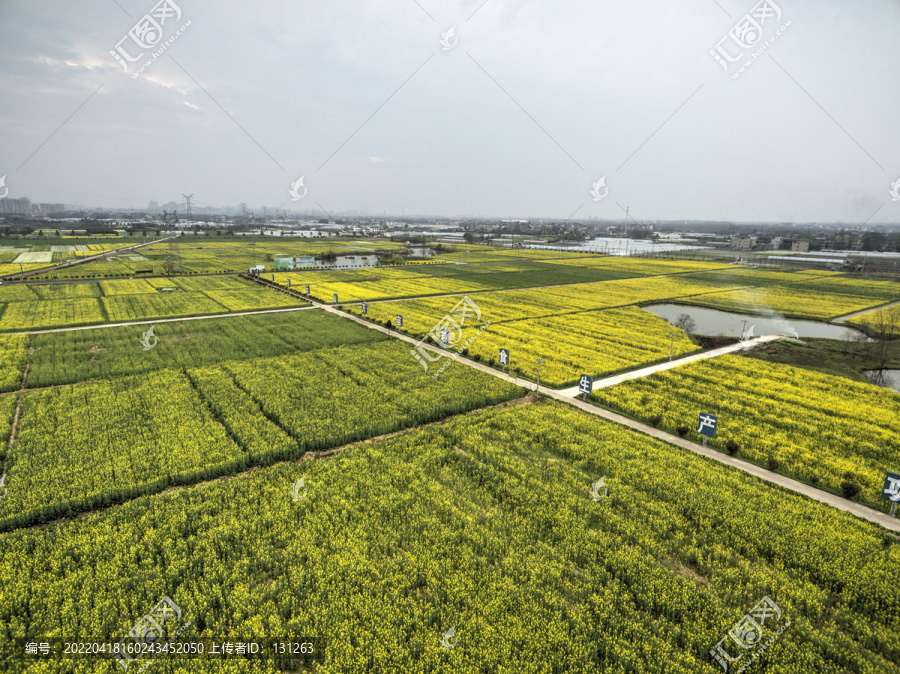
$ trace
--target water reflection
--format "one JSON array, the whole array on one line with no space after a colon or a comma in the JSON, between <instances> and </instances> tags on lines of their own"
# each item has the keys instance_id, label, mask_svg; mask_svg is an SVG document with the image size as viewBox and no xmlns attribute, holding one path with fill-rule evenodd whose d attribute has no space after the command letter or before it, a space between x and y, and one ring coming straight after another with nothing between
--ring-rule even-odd
<instances>
[{"instance_id":1,"label":"water reflection","mask_svg":"<svg viewBox=\"0 0 900 674\"><path fill-rule=\"evenodd\" d=\"M853 330L845 327L810 321L794 320L775 315L768 317L751 315L673 304L662 304L644 307L647 310L673 323L677 320L680 314L686 314L696 323L696 328L691 332L703 336L731 336L739 338L753 329L752 336L760 336L781 334L797 337L825 338L838 340L845 339L850 335L862 335L859 331Z\"/></svg>"},{"instance_id":2,"label":"water reflection","mask_svg":"<svg viewBox=\"0 0 900 674\"><path fill-rule=\"evenodd\" d=\"M869 383L881 386L889 387L900 392L900 370L893 370L887 369L885 370L866 370L864 373Z\"/></svg>"}]
</instances>

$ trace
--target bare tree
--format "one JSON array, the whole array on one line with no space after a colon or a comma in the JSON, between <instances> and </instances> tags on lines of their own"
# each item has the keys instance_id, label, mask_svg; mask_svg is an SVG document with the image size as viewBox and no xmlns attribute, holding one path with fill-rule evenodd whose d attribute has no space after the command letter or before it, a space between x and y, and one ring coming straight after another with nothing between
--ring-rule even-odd
<instances>
[{"instance_id":1,"label":"bare tree","mask_svg":"<svg viewBox=\"0 0 900 674\"><path fill-rule=\"evenodd\" d=\"M174 274L177 268L175 261L171 257L167 257L163 264L163 269L166 275L170 276Z\"/></svg>"},{"instance_id":2,"label":"bare tree","mask_svg":"<svg viewBox=\"0 0 900 674\"><path fill-rule=\"evenodd\" d=\"M894 342L900 338L900 307L891 307L874 312L864 323L865 326L872 335L872 339L868 344L868 354L872 361L874 369L878 370L875 382L879 385L884 385L884 370L888 368L894 354Z\"/></svg>"},{"instance_id":3,"label":"bare tree","mask_svg":"<svg viewBox=\"0 0 900 674\"><path fill-rule=\"evenodd\" d=\"M692 317L685 313L680 313L673 324L677 328L681 329L689 333L692 333L696 331L697 327L696 323Z\"/></svg>"}]
</instances>

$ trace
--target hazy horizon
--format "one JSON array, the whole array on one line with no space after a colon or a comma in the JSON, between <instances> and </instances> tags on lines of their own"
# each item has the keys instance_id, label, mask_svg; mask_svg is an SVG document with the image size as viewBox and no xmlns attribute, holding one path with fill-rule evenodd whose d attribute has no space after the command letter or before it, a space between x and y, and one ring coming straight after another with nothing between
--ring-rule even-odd
<instances>
[{"instance_id":1,"label":"hazy horizon","mask_svg":"<svg viewBox=\"0 0 900 674\"><path fill-rule=\"evenodd\" d=\"M0 0L0 82L7 94L0 103L0 168L9 197L137 211L193 194L195 209L247 206L261 216L261 207L340 214L366 211L373 217L618 221L627 207L635 221L705 221L765 225L897 226L900 216L900 159L897 74L900 3L881 0L863 8L839 3L722 1L674 4L649 11L608 2L586 5L478 0L445 6L423 0L285 5L265 1L249 9L230 1L211 7L180 0L166 4L136 0L98 0L77 5ZM149 46L140 60L125 62L142 52L128 32L149 12L161 21L162 37L136 30ZM736 38L752 45L726 72L710 51L733 58L741 51ZM159 58L135 79L140 63L169 41ZM765 51L743 72L738 65L765 45Z\"/></svg>"}]
</instances>

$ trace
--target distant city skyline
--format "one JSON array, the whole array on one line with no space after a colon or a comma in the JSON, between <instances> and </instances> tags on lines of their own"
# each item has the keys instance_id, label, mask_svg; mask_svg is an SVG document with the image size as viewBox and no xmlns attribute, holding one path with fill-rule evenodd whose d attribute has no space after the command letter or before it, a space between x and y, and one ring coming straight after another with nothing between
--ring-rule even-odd
<instances>
[{"instance_id":1,"label":"distant city skyline","mask_svg":"<svg viewBox=\"0 0 900 674\"><path fill-rule=\"evenodd\" d=\"M405 220L458 221L486 221L505 224L545 222L596 224L625 222L626 216L624 212L618 217L605 218L601 216L563 220L553 220L542 218L526 218L471 216L448 216L429 214L376 213L356 211L334 211L278 209L278 213L265 206L247 206L247 213L258 219L263 218L263 209L267 208L267 218L316 218L329 217L387 219L401 221ZM7 214L23 214L8 208L10 203L26 201L33 207L30 212L35 215L49 215L64 212L98 212L128 214L181 211L185 213L182 219L187 218L184 202L162 202L151 200L146 208L134 207L94 206L59 203L33 202L27 197L15 198L11 196L0 200L0 216ZM747 221L716 219L710 220L688 219L635 219L629 213L628 222L673 225L680 224L731 225L743 227L757 226L764 227L784 226L799 227L824 227L870 229L900 229L900 222L870 222L863 225L854 222L828 221ZM198 220L205 216L237 217L243 213L240 205L215 206L193 204L193 220Z\"/></svg>"},{"instance_id":2,"label":"distant city skyline","mask_svg":"<svg viewBox=\"0 0 900 674\"><path fill-rule=\"evenodd\" d=\"M338 214L353 212L392 217L614 221L628 214L638 221L825 222L862 226L900 223L900 74L900 3L890 0L855 5L835 0L715 0L671 3L650 12L626 3L552 5L536 0L391 0L286 5L267 0L248 6L229 0L209 6L182 0L91 0L81 3L8 1L0 3L0 174L11 197L45 203L104 204L107 209L128 210L193 194L197 210L211 204Z\"/></svg>"}]
</instances>

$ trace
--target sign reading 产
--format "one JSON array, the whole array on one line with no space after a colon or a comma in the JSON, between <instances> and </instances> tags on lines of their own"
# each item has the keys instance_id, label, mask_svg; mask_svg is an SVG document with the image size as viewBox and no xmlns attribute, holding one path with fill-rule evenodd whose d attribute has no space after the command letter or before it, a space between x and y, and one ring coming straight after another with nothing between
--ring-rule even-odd
<instances>
[{"instance_id":1,"label":"sign reading \u4ea7","mask_svg":"<svg viewBox=\"0 0 900 674\"><path fill-rule=\"evenodd\" d=\"M707 413L699 413L699 425L697 431L700 434L706 437L713 438L716 436L716 432L718 417L715 415Z\"/></svg>"},{"instance_id":2,"label":"sign reading \u4ea7","mask_svg":"<svg viewBox=\"0 0 900 674\"><path fill-rule=\"evenodd\" d=\"M397 314L399 315L396 315L396 322L397 328L402 328L403 324L403 319L402 315Z\"/></svg>"},{"instance_id":3,"label":"sign reading \u4ea7","mask_svg":"<svg viewBox=\"0 0 900 674\"><path fill-rule=\"evenodd\" d=\"M363 302L361 306L362 311L362 315L367 315L367 302Z\"/></svg>"},{"instance_id":4,"label":"sign reading \u4ea7","mask_svg":"<svg viewBox=\"0 0 900 674\"><path fill-rule=\"evenodd\" d=\"M579 389L579 393L590 394L592 390L592 377L588 375L584 374L580 376Z\"/></svg>"},{"instance_id":5,"label":"sign reading \u4ea7","mask_svg":"<svg viewBox=\"0 0 900 674\"><path fill-rule=\"evenodd\" d=\"M885 481L882 490L882 498L891 501L891 516L895 515L898 503L900 503L900 474L887 471Z\"/></svg>"}]
</instances>

